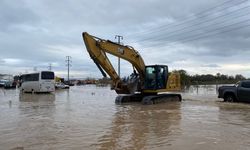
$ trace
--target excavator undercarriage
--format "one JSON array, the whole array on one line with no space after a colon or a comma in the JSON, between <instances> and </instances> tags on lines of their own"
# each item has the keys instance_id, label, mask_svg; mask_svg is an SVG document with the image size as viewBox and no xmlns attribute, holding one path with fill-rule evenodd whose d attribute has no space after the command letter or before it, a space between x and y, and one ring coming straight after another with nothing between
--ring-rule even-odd
<instances>
[{"instance_id":1,"label":"excavator undercarriage","mask_svg":"<svg viewBox=\"0 0 250 150\"><path fill-rule=\"evenodd\" d=\"M143 104L147 105L161 103L172 101L181 101L182 99L181 95L179 94L170 93L166 94L162 93L164 94L147 95L141 94L136 94L122 95L118 95L116 98L115 103L117 104L126 103L137 102L141 102Z\"/></svg>"}]
</instances>

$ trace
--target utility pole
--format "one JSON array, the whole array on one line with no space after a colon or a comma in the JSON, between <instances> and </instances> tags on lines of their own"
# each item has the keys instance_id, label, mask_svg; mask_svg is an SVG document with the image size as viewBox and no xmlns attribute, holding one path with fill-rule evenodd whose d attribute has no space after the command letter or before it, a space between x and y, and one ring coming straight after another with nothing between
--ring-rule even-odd
<instances>
[{"instance_id":1,"label":"utility pole","mask_svg":"<svg viewBox=\"0 0 250 150\"><path fill-rule=\"evenodd\" d=\"M51 71L52 69L52 65L53 64L49 63L48 70Z\"/></svg>"},{"instance_id":2,"label":"utility pole","mask_svg":"<svg viewBox=\"0 0 250 150\"><path fill-rule=\"evenodd\" d=\"M115 35L115 39L118 39L118 44L122 43L119 41L122 40L123 40L123 36L119 35ZM118 57L118 74L120 77L120 57Z\"/></svg>"},{"instance_id":3,"label":"utility pole","mask_svg":"<svg viewBox=\"0 0 250 150\"><path fill-rule=\"evenodd\" d=\"M37 71L37 67L35 67L37 66L33 67L33 71L36 72Z\"/></svg>"},{"instance_id":4,"label":"utility pole","mask_svg":"<svg viewBox=\"0 0 250 150\"><path fill-rule=\"evenodd\" d=\"M70 56L66 56L66 60L64 61L66 61L66 65L68 70L68 76L67 74L68 81L68 85L69 83L69 69L72 65L71 66L72 60L71 61L72 57Z\"/></svg>"}]
</instances>

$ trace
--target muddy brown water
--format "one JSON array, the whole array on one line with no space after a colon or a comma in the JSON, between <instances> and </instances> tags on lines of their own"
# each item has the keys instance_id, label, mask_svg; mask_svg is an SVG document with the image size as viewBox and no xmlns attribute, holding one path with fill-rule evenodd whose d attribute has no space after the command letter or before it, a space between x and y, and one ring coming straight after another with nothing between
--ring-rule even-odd
<instances>
[{"instance_id":1,"label":"muddy brown water","mask_svg":"<svg viewBox=\"0 0 250 150\"><path fill-rule=\"evenodd\" d=\"M181 102L170 102L162 104L150 105L142 105L139 103L116 105L114 102L116 94L107 87L83 86L75 86L68 90L59 90L52 94L19 94L18 90L8 90L0 89L0 150L31 150L36 149L40 150L55 149L65 150L72 149L116 149L140 149L159 150L163 149L174 150L188 149L193 150L250 150L250 104L232 103L225 103L216 98L216 90L215 86L207 86L191 87L182 93L184 100Z\"/></svg>"}]
</instances>

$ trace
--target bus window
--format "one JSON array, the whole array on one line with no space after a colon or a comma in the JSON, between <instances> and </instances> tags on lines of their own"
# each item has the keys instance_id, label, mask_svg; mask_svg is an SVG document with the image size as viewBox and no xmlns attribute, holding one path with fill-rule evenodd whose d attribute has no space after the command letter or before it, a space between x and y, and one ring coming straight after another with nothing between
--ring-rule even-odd
<instances>
[{"instance_id":1,"label":"bus window","mask_svg":"<svg viewBox=\"0 0 250 150\"><path fill-rule=\"evenodd\" d=\"M33 73L35 74L30 74L24 75L22 76L22 80L23 82L28 81L39 81L39 73Z\"/></svg>"},{"instance_id":2,"label":"bus window","mask_svg":"<svg viewBox=\"0 0 250 150\"><path fill-rule=\"evenodd\" d=\"M54 80L54 72L43 71L41 74L41 79L50 80Z\"/></svg>"}]
</instances>

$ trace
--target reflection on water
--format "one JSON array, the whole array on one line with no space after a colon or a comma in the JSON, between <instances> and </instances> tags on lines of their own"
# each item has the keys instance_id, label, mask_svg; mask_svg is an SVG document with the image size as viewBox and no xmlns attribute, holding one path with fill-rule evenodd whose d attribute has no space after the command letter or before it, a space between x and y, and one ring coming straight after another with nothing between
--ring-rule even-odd
<instances>
[{"instance_id":1,"label":"reflection on water","mask_svg":"<svg viewBox=\"0 0 250 150\"><path fill-rule=\"evenodd\" d=\"M16 133L15 139L19 140L20 143L25 143L25 145L30 145L27 147L32 149L32 145L35 145L36 147L40 147L44 149L48 149L48 147L47 143L50 143L51 140L55 142L57 141L57 137L56 139L53 134L54 134L58 131L54 130L58 127L54 124L55 105L54 100L55 102L55 94L40 94L20 93L19 98L20 103L19 106L19 117L17 122L17 126L15 130L15 135ZM19 148L27 149L21 145L19 145Z\"/></svg>"},{"instance_id":2,"label":"reflection on water","mask_svg":"<svg viewBox=\"0 0 250 150\"><path fill-rule=\"evenodd\" d=\"M217 94L218 90L218 87L222 85L193 85L185 87L184 92L187 93L194 95L204 95Z\"/></svg>"},{"instance_id":3,"label":"reflection on water","mask_svg":"<svg viewBox=\"0 0 250 150\"><path fill-rule=\"evenodd\" d=\"M163 104L149 105L145 106L138 103L119 105L115 105L114 101L116 94L107 87L83 86L78 87L72 87L68 90L59 90L54 93L48 94L19 94L19 90L10 90L0 93L0 121L0 149L8 150L13 149L23 149L27 150L40 149L144 149L170 149L174 150L179 149L200 149L209 150L213 149L242 150L247 150L250 146L249 138L250 138L250 104L230 103L219 102L216 97L215 86L199 86L198 91L196 87L191 87L182 94L184 99L182 102L170 102Z\"/></svg>"},{"instance_id":4,"label":"reflection on water","mask_svg":"<svg viewBox=\"0 0 250 150\"><path fill-rule=\"evenodd\" d=\"M184 92L183 90L182 97L185 99L191 100L206 101L218 101L222 100L217 98L218 94L218 88L223 85L193 85L185 87Z\"/></svg>"},{"instance_id":5,"label":"reflection on water","mask_svg":"<svg viewBox=\"0 0 250 150\"><path fill-rule=\"evenodd\" d=\"M53 93L48 93L44 94L46 93L38 94L24 93L20 93L19 96L19 101L22 102L34 102L32 103L39 102L51 102L55 101L55 94Z\"/></svg>"},{"instance_id":6,"label":"reflection on water","mask_svg":"<svg viewBox=\"0 0 250 150\"><path fill-rule=\"evenodd\" d=\"M99 138L97 145L99 149L119 149L125 145L127 149L143 149L147 148L147 146L152 144L156 147L161 147L170 144L170 142L180 134L180 128L179 124L181 119L180 108L180 102L171 102L163 105L153 106L149 106L138 105L134 106L128 105L117 107L117 111L114 116L111 127L109 129L105 134Z\"/></svg>"}]
</instances>

